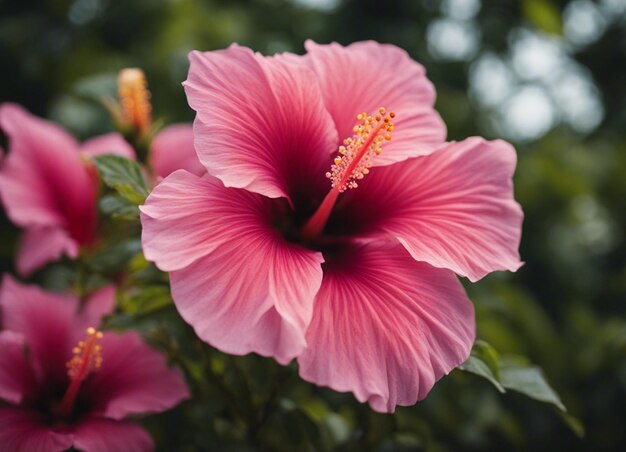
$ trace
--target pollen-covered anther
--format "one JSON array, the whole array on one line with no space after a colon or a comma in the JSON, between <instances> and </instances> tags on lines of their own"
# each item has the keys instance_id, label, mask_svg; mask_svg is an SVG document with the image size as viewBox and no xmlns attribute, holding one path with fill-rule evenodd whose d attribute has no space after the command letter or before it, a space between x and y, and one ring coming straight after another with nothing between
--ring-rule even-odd
<instances>
[{"instance_id":1,"label":"pollen-covered anther","mask_svg":"<svg viewBox=\"0 0 626 452\"><path fill-rule=\"evenodd\" d=\"M77 346L72 349L73 357L67 362L68 374L71 380L83 380L92 372L98 369L102 366L102 349L99 343L103 336L103 333L90 327L86 330L87 336L84 341L79 341Z\"/></svg>"},{"instance_id":2,"label":"pollen-covered anther","mask_svg":"<svg viewBox=\"0 0 626 452\"><path fill-rule=\"evenodd\" d=\"M99 342L103 337L103 333L89 326L86 331L86 339L79 341L77 346L72 349L72 358L67 362L69 385L60 403L56 409L58 415L64 418L70 416L74 408L78 393L82 383L92 372L98 370L102 365L103 360L102 355L102 349Z\"/></svg>"},{"instance_id":3,"label":"pollen-covered anther","mask_svg":"<svg viewBox=\"0 0 626 452\"><path fill-rule=\"evenodd\" d=\"M358 122L353 128L354 135L344 140L338 151L339 155L334 159L330 171L326 173L326 177L330 179L333 188L343 192L348 189L358 187L358 182L368 174L374 158L382 153L382 143L391 140L390 133L395 129L392 120L395 116L394 112L387 113L385 108L381 107L373 116L363 112L357 115Z\"/></svg>"}]
</instances>

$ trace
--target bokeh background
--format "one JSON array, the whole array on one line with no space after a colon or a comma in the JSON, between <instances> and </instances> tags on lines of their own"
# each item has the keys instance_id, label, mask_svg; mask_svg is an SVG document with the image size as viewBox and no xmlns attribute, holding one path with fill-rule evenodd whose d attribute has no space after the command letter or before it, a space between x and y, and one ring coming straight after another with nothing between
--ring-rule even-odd
<instances>
[{"instance_id":1,"label":"bokeh background","mask_svg":"<svg viewBox=\"0 0 626 452\"><path fill-rule=\"evenodd\" d=\"M161 450L626 450L626 108L626 0L397 0L47 0L0 0L0 101L18 101L36 114L58 121L82 139L114 128L99 100L104 95L114 95L117 70L133 65L146 70L156 115L168 122L193 120L180 83L187 77L187 54L191 49L212 50L237 42L266 54L281 51L303 52L303 40L350 42L367 39L397 44L425 66L438 91L437 107L448 126L450 140L475 135L506 138L516 145L519 157L514 190L526 213L521 253L526 265L516 274L495 274L467 289L477 308L478 335L501 352L523 354L540 367L573 416L582 421L585 432L570 427L552 407L514 393L500 394L485 380L456 370L441 381L424 402L391 415L376 415L347 395L313 387L299 380L293 367L283 368L261 357L229 358L214 351L204 357L212 371L197 367L196 402L187 402L172 412L145 420ZM0 270L10 271L19 232L0 213ZM171 306L162 315L128 320L128 325L148 328L177 321ZM180 324L163 341L189 343L193 336ZM362 71L377 71L379 62L373 61ZM55 285L49 274L43 284Z\"/></svg>"}]
</instances>

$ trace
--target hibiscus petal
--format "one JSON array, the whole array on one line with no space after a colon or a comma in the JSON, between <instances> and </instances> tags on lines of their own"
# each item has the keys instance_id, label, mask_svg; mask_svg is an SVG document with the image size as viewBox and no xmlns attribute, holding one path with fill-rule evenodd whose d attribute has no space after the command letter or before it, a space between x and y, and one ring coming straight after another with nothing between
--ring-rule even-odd
<instances>
[{"instance_id":1,"label":"hibiscus petal","mask_svg":"<svg viewBox=\"0 0 626 452\"><path fill-rule=\"evenodd\" d=\"M351 213L344 219L360 226L365 235L390 234L398 238L416 260L427 262L435 267L446 268L475 281L496 270L516 271L522 264L518 252L523 214L513 197L512 178L516 163L516 153L511 145L500 140L489 142L477 137L456 143L449 143L431 155L417 158L400 164L374 170L361 184L346 197L342 211ZM335 221L341 222L340 214Z\"/></svg>"},{"instance_id":2,"label":"hibiscus petal","mask_svg":"<svg viewBox=\"0 0 626 452\"><path fill-rule=\"evenodd\" d=\"M52 387L56 384L64 384L67 379L67 370L65 364L71 356L71 351L78 339L78 332L74 323L77 301L74 297L44 292L36 286L23 285L18 283L9 275L5 275L0 290L0 302L1 316L4 329L23 335L33 358L33 365L39 379L45 379Z\"/></svg>"},{"instance_id":3,"label":"hibiscus petal","mask_svg":"<svg viewBox=\"0 0 626 452\"><path fill-rule=\"evenodd\" d=\"M101 323L102 319L105 315L109 314L114 310L116 301L116 288L112 285L108 285L97 290L89 295L88 299L85 302L78 316L78 323L80 323L83 330L89 327L97 328Z\"/></svg>"},{"instance_id":4,"label":"hibiscus petal","mask_svg":"<svg viewBox=\"0 0 626 452\"><path fill-rule=\"evenodd\" d=\"M203 179L180 169L167 177L151 192L144 205L140 206L142 225L142 243L145 256L149 260L157 263L161 271L171 271L181 269L209 253L218 246L234 237L234 233L253 224L262 224L264 220L262 212L270 207L267 200L243 190L227 189L215 178L208 175Z\"/></svg>"},{"instance_id":5,"label":"hibiscus petal","mask_svg":"<svg viewBox=\"0 0 626 452\"><path fill-rule=\"evenodd\" d=\"M150 157L150 162L155 174L159 177L163 178L179 169L184 169L196 175L201 175L206 171L198 159L195 150L194 143L193 128L191 124L174 124L165 128L158 133L151 144Z\"/></svg>"},{"instance_id":6,"label":"hibiscus petal","mask_svg":"<svg viewBox=\"0 0 626 452\"><path fill-rule=\"evenodd\" d=\"M0 128L9 136L10 150L0 172L0 194L9 218L16 224L23 227L39 225L44 226L60 226L66 228L77 242L85 243L91 241L95 226L95 187L80 158L78 145L72 137L56 125L33 116L21 107L13 104L1 104L0 109Z\"/></svg>"},{"instance_id":7,"label":"hibiscus petal","mask_svg":"<svg viewBox=\"0 0 626 452\"><path fill-rule=\"evenodd\" d=\"M375 113L380 106L396 113L395 128L392 141L384 144L384 152L374 160L374 165L387 165L411 157L428 154L438 145L444 142L446 137L446 127L438 113L433 108L436 96L434 87L426 77L424 67L412 60L404 50L392 45L381 44L371 41L354 43L346 47L337 44L321 45L309 40L305 44L311 64L319 77L325 104L335 123L341 140L352 135L352 129L357 121L356 117L360 112Z\"/></svg>"},{"instance_id":8,"label":"hibiscus petal","mask_svg":"<svg viewBox=\"0 0 626 452\"><path fill-rule=\"evenodd\" d=\"M28 276L34 271L46 264L58 260L63 254L75 260L79 253L79 246L77 242L69 236L65 229L55 226L34 226L26 229L24 233L19 251L16 260L16 266L18 271L21 276Z\"/></svg>"},{"instance_id":9,"label":"hibiscus petal","mask_svg":"<svg viewBox=\"0 0 626 452\"><path fill-rule=\"evenodd\" d=\"M271 197L291 197L297 186L326 186L324 176L332 153L336 151L338 139L335 127L323 104L317 78L313 72L305 66L291 63L285 58L265 58L246 48L234 45L225 50L202 53L193 51L190 55L191 64L188 79L184 84L189 104L198 113L194 124L195 146L200 160L209 173L221 179L226 186L242 188ZM303 185L303 180L312 182Z\"/></svg>"},{"instance_id":10,"label":"hibiscus petal","mask_svg":"<svg viewBox=\"0 0 626 452\"><path fill-rule=\"evenodd\" d=\"M154 445L150 436L143 428L136 424L128 421L118 421L107 419L90 418L82 422L75 427L74 434L74 447L88 452L108 452L113 451L136 452L144 452L154 450Z\"/></svg>"},{"instance_id":11,"label":"hibiscus petal","mask_svg":"<svg viewBox=\"0 0 626 452\"><path fill-rule=\"evenodd\" d=\"M20 404L28 394L32 394L36 388L36 383L30 363L26 360L26 344L22 335L9 331L0 331L0 398L12 404Z\"/></svg>"},{"instance_id":12,"label":"hibiscus petal","mask_svg":"<svg viewBox=\"0 0 626 452\"><path fill-rule=\"evenodd\" d=\"M313 300L321 282L321 253L308 250L287 242L270 225L268 215L277 202L245 190L224 187L219 180L211 176L200 178L178 170L158 185L142 207L143 244L146 257L164 271L170 271L173 298L180 313L202 339L228 353L241 354L252 352L274 357L280 362L288 362L305 346L304 335L311 317Z\"/></svg>"},{"instance_id":13,"label":"hibiscus petal","mask_svg":"<svg viewBox=\"0 0 626 452\"><path fill-rule=\"evenodd\" d=\"M131 414L136 414L160 412L173 407L183 400L189 397L189 392L182 376L178 369L168 367L164 356L144 343L136 332L129 332L119 335L106 332L101 342L103 363L101 368L83 383L82 395L88 399L93 412L100 413L105 417L119 420Z\"/></svg>"},{"instance_id":14,"label":"hibiscus petal","mask_svg":"<svg viewBox=\"0 0 626 452\"><path fill-rule=\"evenodd\" d=\"M8 451L56 451L60 452L69 449L72 445L72 436L67 434L61 434L53 431L45 424L45 420L36 412L19 409L9 408L0 408L0 449Z\"/></svg>"},{"instance_id":15,"label":"hibiscus petal","mask_svg":"<svg viewBox=\"0 0 626 452\"><path fill-rule=\"evenodd\" d=\"M110 133L90 139L82 144L81 151L90 157L93 157L101 155L112 154L134 160L136 158L134 149L132 147L119 133Z\"/></svg>"},{"instance_id":16,"label":"hibiscus petal","mask_svg":"<svg viewBox=\"0 0 626 452\"><path fill-rule=\"evenodd\" d=\"M461 285L452 272L435 268L415 260L399 245L368 245L350 250L325 266L323 282L316 299L313 319L307 333L308 346L298 359L302 379L340 391L351 391L359 401L367 401L374 410L381 412L393 412L396 405L411 405L424 398L437 380L463 362L469 355L475 334L473 305L468 299Z\"/></svg>"}]
</instances>

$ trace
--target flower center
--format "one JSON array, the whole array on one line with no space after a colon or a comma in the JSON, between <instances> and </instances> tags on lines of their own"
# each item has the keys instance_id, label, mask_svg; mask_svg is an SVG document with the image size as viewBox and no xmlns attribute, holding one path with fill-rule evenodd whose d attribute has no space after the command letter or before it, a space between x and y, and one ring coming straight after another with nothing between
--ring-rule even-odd
<instances>
[{"instance_id":1,"label":"flower center","mask_svg":"<svg viewBox=\"0 0 626 452\"><path fill-rule=\"evenodd\" d=\"M353 128L354 135L344 140L343 145L339 146L339 154L333 161L330 171L325 174L331 181L331 189L314 214L305 224L301 231L301 236L305 241L309 241L319 236L323 230L326 224L339 195L349 189L358 188L358 181L363 179L369 172L374 158L382 153L382 143L391 139L390 133L394 128L392 120L396 115L392 112L386 113L385 107L381 107L375 115L369 116L364 112L357 116L358 123Z\"/></svg>"},{"instance_id":2,"label":"flower center","mask_svg":"<svg viewBox=\"0 0 626 452\"><path fill-rule=\"evenodd\" d=\"M72 349L73 357L68 361L67 365L70 382L59 407L59 415L64 418L69 417L73 410L78 392L83 381L94 371L98 370L102 365L102 358L101 347L98 342L103 338L103 333L91 327L86 330L87 336L84 341L79 341L78 345Z\"/></svg>"}]
</instances>

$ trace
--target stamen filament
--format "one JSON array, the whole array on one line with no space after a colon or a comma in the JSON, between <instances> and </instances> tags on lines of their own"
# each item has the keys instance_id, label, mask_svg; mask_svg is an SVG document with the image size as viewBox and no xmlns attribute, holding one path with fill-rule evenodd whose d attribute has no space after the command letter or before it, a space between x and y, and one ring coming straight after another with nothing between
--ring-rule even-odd
<instances>
[{"instance_id":1,"label":"stamen filament","mask_svg":"<svg viewBox=\"0 0 626 452\"><path fill-rule=\"evenodd\" d=\"M357 119L362 122L354 126L354 136L345 140L343 145L339 147L339 155L335 159L330 171L325 174L332 182L330 190L314 214L307 222L301 230L301 235L304 240L309 241L320 235L326 224L340 193L348 189L358 187L357 180L361 180L369 173L369 169L372 165L372 159L382 152L382 142L391 139L390 133L395 128L391 121L396 115L392 112L385 114L386 110L382 106L375 116L369 116L365 113L358 114Z\"/></svg>"},{"instance_id":2,"label":"stamen filament","mask_svg":"<svg viewBox=\"0 0 626 452\"><path fill-rule=\"evenodd\" d=\"M78 393L82 383L91 372L100 368L102 364L101 346L97 343L103 337L103 333L90 327L86 330L87 334L87 341L80 341L73 351L74 356L67 364L70 383L59 406L59 415L64 418L69 417L73 410Z\"/></svg>"},{"instance_id":3,"label":"stamen filament","mask_svg":"<svg viewBox=\"0 0 626 452\"><path fill-rule=\"evenodd\" d=\"M386 124L383 122L377 126L370 134L365 142L353 160L351 161L339 183L339 187L345 185L352 176L353 172L365 154L369 149L375 138L377 138L381 130Z\"/></svg>"},{"instance_id":4,"label":"stamen filament","mask_svg":"<svg viewBox=\"0 0 626 452\"><path fill-rule=\"evenodd\" d=\"M338 188L332 188L327 194L322 202L312 217L307 222L302 229L301 233L302 237L305 241L309 241L319 235L325 226L331 213L340 192Z\"/></svg>"}]
</instances>

